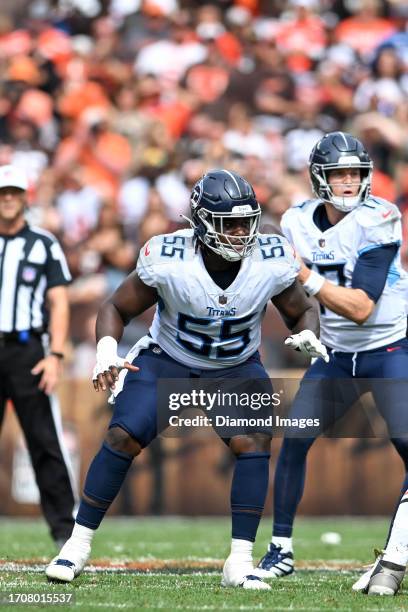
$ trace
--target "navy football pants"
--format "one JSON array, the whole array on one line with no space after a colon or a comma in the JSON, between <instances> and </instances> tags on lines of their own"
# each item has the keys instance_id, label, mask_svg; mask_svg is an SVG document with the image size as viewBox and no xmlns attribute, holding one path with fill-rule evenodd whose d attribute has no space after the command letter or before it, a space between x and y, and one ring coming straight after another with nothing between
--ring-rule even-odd
<instances>
[{"instance_id":1,"label":"navy football pants","mask_svg":"<svg viewBox=\"0 0 408 612\"><path fill-rule=\"evenodd\" d=\"M301 383L290 413L290 417L318 417L328 427L341 418L364 391L368 390L372 392L378 409L386 422L392 442L400 455L408 473L408 340L404 338L399 341L378 349L356 353L331 352L329 364L319 359L308 369ZM307 453L317 437L285 437L277 463L274 485L274 536L291 537L296 510L302 496L304 487ZM407 487L407 476L401 489L405 491ZM297 434L292 430L290 436ZM335 393L336 401L332 401ZM357 378L366 380L360 382Z\"/></svg>"},{"instance_id":2,"label":"navy football pants","mask_svg":"<svg viewBox=\"0 0 408 612\"><path fill-rule=\"evenodd\" d=\"M127 372L123 389L116 398L114 412L109 428L118 427L124 430L137 440L142 447L146 447L158 435L157 426L157 403L158 399L157 384L158 379L187 379L191 378L212 379L226 379L237 378L250 380L255 379L263 379L269 383L269 377L260 360L258 351L242 364L232 367L214 370L191 368L176 361L158 347L156 346L142 351L138 357L133 361L133 365L140 368L138 372ZM270 393L272 393L272 388L270 384Z\"/></svg>"}]
</instances>

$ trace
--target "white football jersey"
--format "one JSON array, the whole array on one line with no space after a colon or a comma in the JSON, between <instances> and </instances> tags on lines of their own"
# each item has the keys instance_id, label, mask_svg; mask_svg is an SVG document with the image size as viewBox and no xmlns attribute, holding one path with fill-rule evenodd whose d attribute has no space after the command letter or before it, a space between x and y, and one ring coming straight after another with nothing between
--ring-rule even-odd
<instances>
[{"instance_id":1,"label":"white football jersey","mask_svg":"<svg viewBox=\"0 0 408 612\"><path fill-rule=\"evenodd\" d=\"M200 248L196 249L193 240L193 230L189 229L154 237L141 249L136 271L144 283L157 289L159 299L150 331L152 338L165 352L178 361L188 366L207 369L216 369L237 365L245 361L258 349L261 339L261 323L268 301L291 285L296 279L299 269L292 248L283 237L276 235L259 235L257 246L249 257L243 259L238 275L229 287L223 291L212 279L204 265Z\"/></svg>"},{"instance_id":2,"label":"white football jersey","mask_svg":"<svg viewBox=\"0 0 408 612\"><path fill-rule=\"evenodd\" d=\"M401 216L397 207L387 201L377 197L369 197L367 201L350 212L337 224L323 232L314 223L313 214L322 201L317 199L309 200L286 211L282 218L281 227L284 234L305 262L309 266L334 284L351 287L352 276L357 259L362 253L382 245L401 244ZM392 263L383 292L368 320L362 326L325 308L321 307L321 340L326 346L345 352L355 352L374 349L396 341L405 337L407 324L406 319L405 293L406 289L406 273L402 270L399 252Z\"/></svg>"}]
</instances>

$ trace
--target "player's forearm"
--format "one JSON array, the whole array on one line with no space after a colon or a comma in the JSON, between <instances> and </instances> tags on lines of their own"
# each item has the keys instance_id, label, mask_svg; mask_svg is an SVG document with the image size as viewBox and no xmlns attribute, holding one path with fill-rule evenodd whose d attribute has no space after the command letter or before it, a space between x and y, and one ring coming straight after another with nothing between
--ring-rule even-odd
<instances>
[{"instance_id":1,"label":"player's forearm","mask_svg":"<svg viewBox=\"0 0 408 612\"><path fill-rule=\"evenodd\" d=\"M353 321L358 324L363 324L371 314L374 308L374 303L363 290L338 286L335 285L329 281L325 281L319 292L315 296L319 302L333 312Z\"/></svg>"},{"instance_id":2,"label":"player's forearm","mask_svg":"<svg viewBox=\"0 0 408 612\"><path fill-rule=\"evenodd\" d=\"M320 331L320 327L318 309L317 302L313 300L314 303L307 309L303 313L295 323L291 325L290 330L295 333L299 333L306 329L311 330L319 339Z\"/></svg>"},{"instance_id":3,"label":"player's forearm","mask_svg":"<svg viewBox=\"0 0 408 612\"><path fill-rule=\"evenodd\" d=\"M272 298L272 302L278 309L287 327L296 334L306 329L310 330L318 337L320 332L318 303L314 299L307 297L300 283L297 279L294 283L281 293Z\"/></svg>"},{"instance_id":4,"label":"player's forearm","mask_svg":"<svg viewBox=\"0 0 408 612\"><path fill-rule=\"evenodd\" d=\"M112 302L106 301L99 309L96 322L96 339L97 343L102 337L108 336L113 337L118 343L122 337L125 325L124 321L118 310Z\"/></svg>"}]
</instances>

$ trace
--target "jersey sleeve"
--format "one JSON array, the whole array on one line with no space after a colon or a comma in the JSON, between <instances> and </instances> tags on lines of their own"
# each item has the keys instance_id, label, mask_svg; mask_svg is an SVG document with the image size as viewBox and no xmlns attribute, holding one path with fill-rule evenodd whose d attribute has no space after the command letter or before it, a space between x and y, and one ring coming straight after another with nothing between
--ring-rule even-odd
<instances>
[{"instance_id":1,"label":"jersey sleeve","mask_svg":"<svg viewBox=\"0 0 408 612\"><path fill-rule=\"evenodd\" d=\"M160 284L159 241L159 236L155 236L148 241L141 249L139 255L136 267L136 271L141 281L149 286L157 288Z\"/></svg>"},{"instance_id":2,"label":"jersey sleeve","mask_svg":"<svg viewBox=\"0 0 408 612\"><path fill-rule=\"evenodd\" d=\"M291 244L293 244L293 236L291 230L291 221L293 216L292 209L288 209L282 216L280 226L282 233L289 242Z\"/></svg>"},{"instance_id":3,"label":"jersey sleeve","mask_svg":"<svg viewBox=\"0 0 408 612\"><path fill-rule=\"evenodd\" d=\"M360 255L353 270L352 283L352 288L358 288L364 290L371 299L376 303L381 297L391 265L398 251L398 246L395 244L380 246L369 250Z\"/></svg>"},{"instance_id":4,"label":"jersey sleeve","mask_svg":"<svg viewBox=\"0 0 408 612\"><path fill-rule=\"evenodd\" d=\"M72 280L72 279L64 253L57 239L52 237L47 247L46 271L47 289L63 285L68 285Z\"/></svg>"},{"instance_id":5,"label":"jersey sleeve","mask_svg":"<svg viewBox=\"0 0 408 612\"><path fill-rule=\"evenodd\" d=\"M382 246L393 245L400 246L402 238L401 215L397 207L385 200L376 200L376 205L372 208L368 206L362 206L356 217L359 227L359 238L357 247L357 251L359 256L371 250Z\"/></svg>"},{"instance_id":6,"label":"jersey sleeve","mask_svg":"<svg viewBox=\"0 0 408 612\"><path fill-rule=\"evenodd\" d=\"M271 237L276 243L271 251L269 252L275 255L271 258L272 262L273 290L272 297L281 293L295 282L296 279L300 270L300 264L298 263L294 249L285 237L276 235ZM265 257L265 252L268 254L265 248L263 254Z\"/></svg>"}]
</instances>

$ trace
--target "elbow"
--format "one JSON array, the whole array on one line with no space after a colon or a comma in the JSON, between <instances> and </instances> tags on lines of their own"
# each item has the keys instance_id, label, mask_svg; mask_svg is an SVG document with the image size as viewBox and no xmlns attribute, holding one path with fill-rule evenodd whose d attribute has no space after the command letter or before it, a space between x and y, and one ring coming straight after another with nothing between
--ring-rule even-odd
<instances>
[{"instance_id":1,"label":"elbow","mask_svg":"<svg viewBox=\"0 0 408 612\"><path fill-rule=\"evenodd\" d=\"M354 322L359 325L363 325L365 323L369 316L357 316L355 315L350 319Z\"/></svg>"},{"instance_id":2,"label":"elbow","mask_svg":"<svg viewBox=\"0 0 408 612\"><path fill-rule=\"evenodd\" d=\"M374 309L374 302L369 299L369 303L353 311L353 315L350 317L352 321L359 325L363 325L368 319L371 315Z\"/></svg>"}]
</instances>

